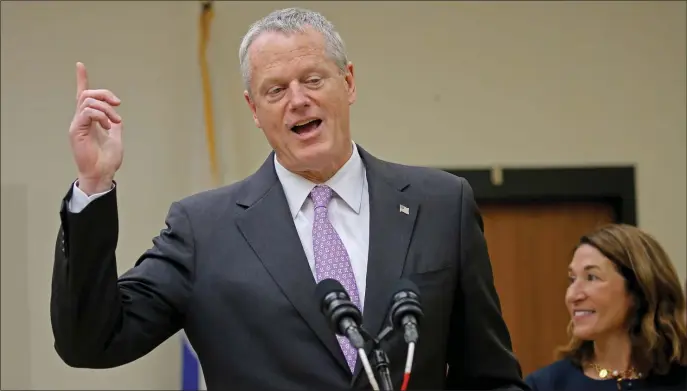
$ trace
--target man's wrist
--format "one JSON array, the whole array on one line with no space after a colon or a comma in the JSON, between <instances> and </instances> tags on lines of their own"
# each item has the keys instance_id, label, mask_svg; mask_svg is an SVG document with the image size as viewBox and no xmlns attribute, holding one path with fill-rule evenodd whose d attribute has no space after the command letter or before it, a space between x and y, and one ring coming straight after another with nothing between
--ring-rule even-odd
<instances>
[{"instance_id":1,"label":"man's wrist","mask_svg":"<svg viewBox=\"0 0 687 391\"><path fill-rule=\"evenodd\" d=\"M100 193L106 192L112 189L113 183L113 179L109 178L105 179L94 180L86 178L78 178L76 182L76 186L83 192L88 196Z\"/></svg>"}]
</instances>

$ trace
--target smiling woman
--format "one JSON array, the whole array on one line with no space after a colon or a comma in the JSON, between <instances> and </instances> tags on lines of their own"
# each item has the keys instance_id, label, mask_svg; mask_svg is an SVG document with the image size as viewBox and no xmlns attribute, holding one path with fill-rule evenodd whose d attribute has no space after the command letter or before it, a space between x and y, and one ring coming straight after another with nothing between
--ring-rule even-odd
<instances>
[{"instance_id":1,"label":"smiling woman","mask_svg":"<svg viewBox=\"0 0 687 391\"><path fill-rule=\"evenodd\" d=\"M687 326L685 321L686 303L675 268L659 243L646 232L629 225L614 224L605 226L581 238L569 267L570 285L566 293L565 302L571 317L569 329L571 340L560 352L560 360L531 374L526 380L534 390L542 389L571 390L585 389L594 390L632 389L669 390L684 390L687 385Z\"/></svg>"}]
</instances>

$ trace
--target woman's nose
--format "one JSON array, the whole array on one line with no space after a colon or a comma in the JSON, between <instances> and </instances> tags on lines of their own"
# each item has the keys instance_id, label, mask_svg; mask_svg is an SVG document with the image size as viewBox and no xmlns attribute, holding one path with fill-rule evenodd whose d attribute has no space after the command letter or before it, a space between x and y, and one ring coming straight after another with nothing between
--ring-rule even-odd
<instances>
[{"instance_id":1,"label":"woman's nose","mask_svg":"<svg viewBox=\"0 0 687 391\"><path fill-rule=\"evenodd\" d=\"M573 282L569 287L566 293L566 301L572 303L583 300L585 297L584 291L581 286L578 285L577 282Z\"/></svg>"}]
</instances>

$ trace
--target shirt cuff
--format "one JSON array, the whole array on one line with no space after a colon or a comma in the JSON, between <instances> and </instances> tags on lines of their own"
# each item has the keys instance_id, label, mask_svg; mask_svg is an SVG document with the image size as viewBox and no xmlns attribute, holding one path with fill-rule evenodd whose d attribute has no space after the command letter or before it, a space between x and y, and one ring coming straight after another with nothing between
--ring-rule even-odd
<instances>
[{"instance_id":1,"label":"shirt cuff","mask_svg":"<svg viewBox=\"0 0 687 391\"><path fill-rule=\"evenodd\" d=\"M78 213L82 211L87 205L96 199L108 193L114 189L115 185L113 182L111 189L104 192L98 193L93 194L89 196L84 193L78 186L78 180L74 182L72 196L67 204L67 208L70 213Z\"/></svg>"}]
</instances>

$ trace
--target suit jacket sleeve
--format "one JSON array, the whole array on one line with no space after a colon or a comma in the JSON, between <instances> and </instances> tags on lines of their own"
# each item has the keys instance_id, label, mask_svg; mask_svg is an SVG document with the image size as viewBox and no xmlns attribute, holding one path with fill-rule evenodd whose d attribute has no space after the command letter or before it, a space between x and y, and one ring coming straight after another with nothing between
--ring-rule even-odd
<instances>
[{"instance_id":1,"label":"suit jacket sleeve","mask_svg":"<svg viewBox=\"0 0 687 391\"><path fill-rule=\"evenodd\" d=\"M460 253L459 279L454 299L451 322L451 335L448 355L449 367L446 386L450 389L528 389L522 378L521 368L512 351L510 336L501 312L500 303L494 284L492 269L483 232L483 222L474 198L472 189L466 180L461 179L462 184L460 236L459 241Z\"/></svg>"},{"instance_id":2,"label":"suit jacket sleeve","mask_svg":"<svg viewBox=\"0 0 687 391\"><path fill-rule=\"evenodd\" d=\"M74 367L91 368L111 368L131 362L143 356L181 329L188 300L192 290L194 274L194 249L190 222L182 206L178 203L172 204L166 219L166 226L153 241L153 246L138 259L133 268L118 278L115 252L118 239L118 215L115 189L94 201L78 214L70 213L67 208L72 189L63 200L60 213L61 225L56 246L53 273L50 312L56 351L66 364Z\"/></svg>"}]
</instances>

